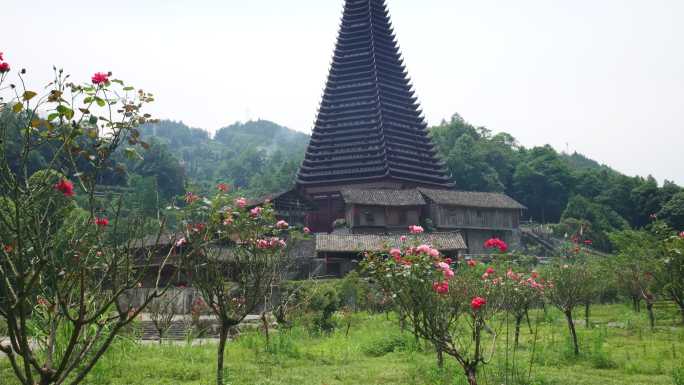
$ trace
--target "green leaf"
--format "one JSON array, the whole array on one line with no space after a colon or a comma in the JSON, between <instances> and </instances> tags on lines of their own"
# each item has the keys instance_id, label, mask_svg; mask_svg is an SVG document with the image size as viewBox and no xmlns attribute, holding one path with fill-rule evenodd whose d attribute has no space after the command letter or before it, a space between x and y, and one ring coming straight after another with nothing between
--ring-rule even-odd
<instances>
[{"instance_id":1,"label":"green leaf","mask_svg":"<svg viewBox=\"0 0 684 385\"><path fill-rule=\"evenodd\" d=\"M13 105L12 110L14 113L18 113L22 111L23 109L23 104L21 103L17 103Z\"/></svg>"},{"instance_id":2,"label":"green leaf","mask_svg":"<svg viewBox=\"0 0 684 385\"><path fill-rule=\"evenodd\" d=\"M123 90L126 91L133 91L134 89L134 87L128 86L126 87L124 87Z\"/></svg>"},{"instance_id":3,"label":"green leaf","mask_svg":"<svg viewBox=\"0 0 684 385\"><path fill-rule=\"evenodd\" d=\"M93 101L93 97L89 96L85 98L84 98L83 102L85 103L83 104L89 104Z\"/></svg>"},{"instance_id":4,"label":"green leaf","mask_svg":"<svg viewBox=\"0 0 684 385\"><path fill-rule=\"evenodd\" d=\"M98 118L95 116L91 115L89 119L89 123L93 125L97 124Z\"/></svg>"},{"instance_id":5,"label":"green leaf","mask_svg":"<svg viewBox=\"0 0 684 385\"><path fill-rule=\"evenodd\" d=\"M72 119L74 115L74 111L64 105L58 105L56 109L59 114L64 116L66 119L70 120Z\"/></svg>"},{"instance_id":6,"label":"green leaf","mask_svg":"<svg viewBox=\"0 0 684 385\"><path fill-rule=\"evenodd\" d=\"M123 86L124 85L123 81L122 81L118 79L111 79L113 80L109 80L113 83L117 83Z\"/></svg>"},{"instance_id":7,"label":"green leaf","mask_svg":"<svg viewBox=\"0 0 684 385\"><path fill-rule=\"evenodd\" d=\"M96 96L94 99L98 106L103 107L107 104L106 103L105 100L101 98Z\"/></svg>"},{"instance_id":8,"label":"green leaf","mask_svg":"<svg viewBox=\"0 0 684 385\"><path fill-rule=\"evenodd\" d=\"M134 148L130 148L130 147L124 150L126 157L131 160L143 160L143 158Z\"/></svg>"},{"instance_id":9,"label":"green leaf","mask_svg":"<svg viewBox=\"0 0 684 385\"><path fill-rule=\"evenodd\" d=\"M52 113L47 116L47 121L51 121L57 118L60 115L57 113Z\"/></svg>"},{"instance_id":10,"label":"green leaf","mask_svg":"<svg viewBox=\"0 0 684 385\"><path fill-rule=\"evenodd\" d=\"M28 101L30 100L37 95L37 93L32 91L25 91L22 97L24 101Z\"/></svg>"}]
</instances>

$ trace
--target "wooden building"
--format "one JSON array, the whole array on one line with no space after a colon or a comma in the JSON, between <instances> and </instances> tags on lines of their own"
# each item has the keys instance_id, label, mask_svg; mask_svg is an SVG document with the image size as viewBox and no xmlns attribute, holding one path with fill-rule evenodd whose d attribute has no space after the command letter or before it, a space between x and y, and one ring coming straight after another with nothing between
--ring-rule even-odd
<instances>
[{"instance_id":1,"label":"wooden building","mask_svg":"<svg viewBox=\"0 0 684 385\"><path fill-rule=\"evenodd\" d=\"M514 245L518 242L519 219L523 206L503 194L456 191L451 179L433 144L403 61L384 0L345 0L342 20L329 74L309 144L296 179L296 188L274 200L275 210L284 218L292 218L290 222L308 226L316 235L315 259L329 261L327 272L335 274L349 267L340 260L349 260L366 247L378 247L377 237L395 237L407 232L408 226L420 224L437 234L450 234L464 242L458 254L484 254L483 242L495 235ZM306 202L306 211L296 212L304 206L291 202ZM334 259L339 266L329 265Z\"/></svg>"}]
</instances>

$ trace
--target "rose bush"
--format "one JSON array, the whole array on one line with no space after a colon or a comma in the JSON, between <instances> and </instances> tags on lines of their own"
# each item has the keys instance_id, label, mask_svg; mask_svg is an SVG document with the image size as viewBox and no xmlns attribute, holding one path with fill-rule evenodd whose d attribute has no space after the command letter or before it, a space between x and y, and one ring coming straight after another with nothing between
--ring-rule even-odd
<instances>
[{"instance_id":1,"label":"rose bush","mask_svg":"<svg viewBox=\"0 0 684 385\"><path fill-rule=\"evenodd\" d=\"M383 292L390 293L401 314L405 315L416 334L434 344L438 350L451 356L461 365L470 384L477 384L477 368L488 361L486 352L493 353L496 334L488 325L496 314L505 308L506 294L505 276L498 274L494 268L475 263L455 261L443 255L431 245L412 242L409 237L400 247L392 247L385 253L368 253L362 264L362 268L380 287ZM416 235L422 233L416 226L411 226L408 231ZM503 244L497 242L497 249L504 249Z\"/></svg>"}]
</instances>

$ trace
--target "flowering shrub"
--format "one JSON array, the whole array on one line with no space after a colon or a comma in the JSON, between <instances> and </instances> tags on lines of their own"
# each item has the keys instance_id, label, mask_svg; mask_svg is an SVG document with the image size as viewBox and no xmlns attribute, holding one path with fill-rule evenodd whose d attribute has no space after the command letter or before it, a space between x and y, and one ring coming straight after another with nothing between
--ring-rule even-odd
<instances>
[{"instance_id":1,"label":"flowering shrub","mask_svg":"<svg viewBox=\"0 0 684 385\"><path fill-rule=\"evenodd\" d=\"M25 69L16 73L16 80L10 81L10 66L0 53L0 212L0 316L7 324L10 343L0 346L19 383L26 385L63 383L80 384L119 333L151 302L165 290L158 285L146 294L135 308L131 305L126 293L140 286L148 268L131 266L150 266L151 252L134 250L133 246L142 236L134 224L122 229L117 213L110 219L103 214L120 212L124 199L110 207L101 205L95 197L103 175L113 172L115 165L110 156L121 149L130 156L138 156L137 146L145 147L135 127L148 121L150 116L143 113L144 106L153 100L152 95L125 85L123 81L96 73L89 82L75 83L61 70L54 70L54 80L48 84L43 95L28 88ZM39 164L33 162L36 156L46 160ZM120 237L114 242L114 234Z\"/></svg>"},{"instance_id":2,"label":"flowering shrub","mask_svg":"<svg viewBox=\"0 0 684 385\"><path fill-rule=\"evenodd\" d=\"M492 267L486 269L476 264L471 266L451 260L429 245L412 243L407 240L399 247L392 248L386 253L370 253L362 263L363 270L372 277L384 292L390 293L401 313L405 314L416 334L434 343L438 350L454 357L463 368L470 384L477 384L476 374L478 366L487 362L483 347L485 341L495 342L495 333L491 336L484 333L485 329L494 333L487 325L494 315L504 308L504 292L501 278ZM410 231L417 235L416 226L411 226ZM463 327L468 327L470 331L464 332Z\"/></svg>"},{"instance_id":3,"label":"flowering shrub","mask_svg":"<svg viewBox=\"0 0 684 385\"><path fill-rule=\"evenodd\" d=\"M299 238L299 233L285 222L276 218L272 206L248 208L248 200L228 194L229 187L219 184L213 197L186 196L187 206L181 210L182 221L186 224L186 232L176 243L182 247L188 275L192 277L192 284L200 291L203 301L219 321L219 342L217 360L217 384L223 384L225 346L229 331L257 308L264 300L272 286L279 279L287 254L287 244Z\"/></svg>"}]
</instances>

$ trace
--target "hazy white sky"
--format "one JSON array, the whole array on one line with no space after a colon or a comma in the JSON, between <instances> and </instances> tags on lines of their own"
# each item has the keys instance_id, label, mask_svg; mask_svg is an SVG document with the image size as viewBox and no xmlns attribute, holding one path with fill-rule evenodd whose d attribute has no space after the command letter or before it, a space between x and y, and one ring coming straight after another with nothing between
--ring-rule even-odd
<instances>
[{"instance_id":1,"label":"hazy white sky","mask_svg":"<svg viewBox=\"0 0 684 385\"><path fill-rule=\"evenodd\" d=\"M429 122L433 125L457 112L473 124L511 133L526 147L548 143L560 150L576 150L628 174L650 175L684 184L683 146L684 132L684 0L387 0L404 59ZM307 133L312 127L326 78L344 0L121 0L114 2L75 0L3 0L0 10L0 50L14 67L28 67L37 86L47 82L52 64L63 67L77 78L87 80L94 71L112 71L118 77L155 93L158 98L151 110L156 117L174 119L212 131L238 120L264 118Z\"/></svg>"}]
</instances>

